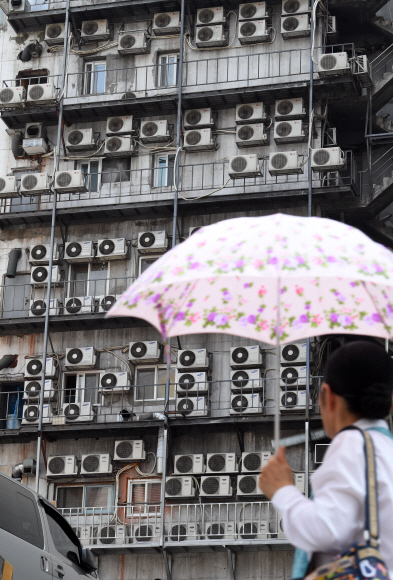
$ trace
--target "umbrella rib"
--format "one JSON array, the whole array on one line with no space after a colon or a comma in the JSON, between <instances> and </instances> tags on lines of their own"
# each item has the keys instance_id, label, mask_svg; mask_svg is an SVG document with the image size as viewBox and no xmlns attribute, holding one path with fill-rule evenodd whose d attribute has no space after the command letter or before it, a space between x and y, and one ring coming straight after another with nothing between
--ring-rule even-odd
<instances>
[{"instance_id":1,"label":"umbrella rib","mask_svg":"<svg viewBox=\"0 0 393 580\"><path fill-rule=\"evenodd\" d=\"M377 306L373 297L370 293L366 285L365 281L361 280L361 283L364 289L370 298L373 304L375 309L381 318L382 321L384 326L387 333L388 339L390 336L390 334L388 326L386 324L384 315L382 314Z\"/></svg>"}]
</instances>

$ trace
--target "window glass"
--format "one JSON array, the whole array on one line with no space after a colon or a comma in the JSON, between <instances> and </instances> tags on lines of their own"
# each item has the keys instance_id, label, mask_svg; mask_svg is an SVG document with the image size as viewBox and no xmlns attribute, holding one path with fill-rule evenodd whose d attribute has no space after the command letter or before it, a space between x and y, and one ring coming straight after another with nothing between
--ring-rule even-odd
<instances>
[{"instance_id":1,"label":"window glass","mask_svg":"<svg viewBox=\"0 0 393 580\"><path fill-rule=\"evenodd\" d=\"M90 284L89 291L90 295L95 297L100 296L105 296L106 294L107 279L108 273L108 264L105 262L101 262L97 263L91 263L90 280Z\"/></svg>"},{"instance_id":2,"label":"window glass","mask_svg":"<svg viewBox=\"0 0 393 580\"><path fill-rule=\"evenodd\" d=\"M1 27L4 26L5 22L5 15L2 9L0 9L0 25Z\"/></svg>"},{"instance_id":3,"label":"window glass","mask_svg":"<svg viewBox=\"0 0 393 580\"><path fill-rule=\"evenodd\" d=\"M175 155L161 155L157 157L157 180L156 185L157 187L172 186L174 182L174 165Z\"/></svg>"},{"instance_id":4,"label":"window glass","mask_svg":"<svg viewBox=\"0 0 393 580\"><path fill-rule=\"evenodd\" d=\"M51 536L55 547L58 552L73 562L79 562L79 546L76 539L68 528L68 526L56 512L45 505L45 510L47 517Z\"/></svg>"},{"instance_id":5,"label":"window glass","mask_svg":"<svg viewBox=\"0 0 393 580\"><path fill-rule=\"evenodd\" d=\"M106 67L105 63L94 63L94 75L93 88L92 90L93 94L101 94L105 92L105 73Z\"/></svg>"},{"instance_id":6,"label":"window glass","mask_svg":"<svg viewBox=\"0 0 393 580\"><path fill-rule=\"evenodd\" d=\"M149 483L147 487L147 503L154 504L158 504L160 503L161 495L161 483L157 482L159 483Z\"/></svg>"},{"instance_id":7,"label":"window glass","mask_svg":"<svg viewBox=\"0 0 393 580\"><path fill-rule=\"evenodd\" d=\"M85 486L85 507L107 507L111 506L112 500L112 486Z\"/></svg>"},{"instance_id":8,"label":"window glass","mask_svg":"<svg viewBox=\"0 0 393 580\"><path fill-rule=\"evenodd\" d=\"M84 402L89 402L94 403L96 402L97 390L97 379L98 375L96 374L86 374L85 377L85 383Z\"/></svg>"},{"instance_id":9,"label":"window glass","mask_svg":"<svg viewBox=\"0 0 393 580\"><path fill-rule=\"evenodd\" d=\"M177 69L178 67L177 63L178 59L178 55L164 55L160 57L160 68L159 83L161 87L165 87L174 86L177 84Z\"/></svg>"},{"instance_id":10,"label":"window glass","mask_svg":"<svg viewBox=\"0 0 393 580\"><path fill-rule=\"evenodd\" d=\"M140 258L139 267L140 265L139 271L139 275L141 275L151 264L155 262L158 258L157 257L155 258Z\"/></svg>"},{"instance_id":11,"label":"window glass","mask_svg":"<svg viewBox=\"0 0 393 580\"><path fill-rule=\"evenodd\" d=\"M65 386L64 399L64 403L68 403L67 404L76 402L76 394L77 380L77 376L78 375L75 374L71 375L65 375Z\"/></svg>"},{"instance_id":12,"label":"window glass","mask_svg":"<svg viewBox=\"0 0 393 580\"><path fill-rule=\"evenodd\" d=\"M158 369L157 388L157 399L165 399L166 373L166 368L163 367ZM171 398L175 397L174 396L175 390L175 368L171 366L170 371L170 388L169 393Z\"/></svg>"},{"instance_id":13,"label":"window glass","mask_svg":"<svg viewBox=\"0 0 393 580\"><path fill-rule=\"evenodd\" d=\"M57 489L57 508L77 508L82 507L83 503L83 487L62 487Z\"/></svg>"},{"instance_id":14,"label":"window glass","mask_svg":"<svg viewBox=\"0 0 393 580\"><path fill-rule=\"evenodd\" d=\"M72 264L71 271L71 280L69 292L69 297L82 297L87 295L88 266L87 262L86 264Z\"/></svg>"},{"instance_id":15,"label":"window glass","mask_svg":"<svg viewBox=\"0 0 393 580\"><path fill-rule=\"evenodd\" d=\"M99 165L99 161L89 161L91 162L82 163L80 167L82 172L85 176L85 182L87 186L91 192L98 192Z\"/></svg>"},{"instance_id":16,"label":"window glass","mask_svg":"<svg viewBox=\"0 0 393 580\"><path fill-rule=\"evenodd\" d=\"M132 484L132 494L131 501L132 505L139 504L144 504L146 501L145 494L146 496L146 485L145 483L141 484L137 484L136 483Z\"/></svg>"},{"instance_id":17,"label":"window glass","mask_svg":"<svg viewBox=\"0 0 393 580\"><path fill-rule=\"evenodd\" d=\"M155 399L155 368L147 369L137 369L137 376L136 399L139 400Z\"/></svg>"}]
</instances>

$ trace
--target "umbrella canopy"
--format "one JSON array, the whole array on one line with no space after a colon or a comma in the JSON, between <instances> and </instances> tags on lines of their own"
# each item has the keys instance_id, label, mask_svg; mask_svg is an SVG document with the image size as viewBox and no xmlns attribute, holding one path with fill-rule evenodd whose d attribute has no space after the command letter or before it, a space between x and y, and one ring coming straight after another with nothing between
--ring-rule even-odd
<instances>
[{"instance_id":1,"label":"umbrella canopy","mask_svg":"<svg viewBox=\"0 0 393 580\"><path fill-rule=\"evenodd\" d=\"M111 309L106 316L131 316L145 319L160 332L165 340L169 337L195 333L226 333L276 345L324 334L364 334L385 338L392 337L393 319L393 253L374 242L358 230L342 223L322 218L305 218L280 214L261 217L238 218L220 222L200 229L183 243L173 248L147 269Z\"/></svg>"}]
</instances>

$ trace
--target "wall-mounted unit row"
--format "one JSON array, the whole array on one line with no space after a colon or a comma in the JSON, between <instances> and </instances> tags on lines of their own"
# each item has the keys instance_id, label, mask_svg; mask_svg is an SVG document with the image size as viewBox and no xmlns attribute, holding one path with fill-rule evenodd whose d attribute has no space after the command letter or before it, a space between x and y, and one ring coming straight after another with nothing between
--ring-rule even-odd
<instances>
[{"instance_id":1,"label":"wall-mounted unit row","mask_svg":"<svg viewBox=\"0 0 393 580\"><path fill-rule=\"evenodd\" d=\"M223 25L216 25L214 26L208 26L198 27L196 31L195 42L196 46L200 48L219 47L223 46L227 46L228 42L228 33Z\"/></svg>"},{"instance_id":2,"label":"wall-mounted unit row","mask_svg":"<svg viewBox=\"0 0 393 580\"><path fill-rule=\"evenodd\" d=\"M268 462L271 456L271 452L242 452L242 467L241 469L242 473L251 473L255 472L259 473L262 469Z\"/></svg>"},{"instance_id":3,"label":"wall-mounted unit row","mask_svg":"<svg viewBox=\"0 0 393 580\"><path fill-rule=\"evenodd\" d=\"M81 40L84 42L93 42L109 40L110 36L110 32L108 24L108 21L104 19L105 20L98 20L86 21L82 22L81 31Z\"/></svg>"},{"instance_id":4,"label":"wall-mounted unit row","mask_svg":"<svg viewBox=\"0 0 393 580\"><path fill-rule=\"evenodd\" d=\"M125 259L127 256L127 246L125 238L118 238L116 239L102 239L98 240L97 245L97 253L96 255L97 259L104 261L120 259Z\"/></svg>"},{"instance_id":5,"label":"wall-mounted unit row","mask_svg":"<svg viewBox=\"0 0 393 580\"><path fill-rule=\"evenodd\" d=\"M27 103L31 105L42 105L57 104L57 90L53 84L49 83L50 84L41 84L29 85L27 95Z\"/></svg>"},{"instance_id":6,"label":"wall-mounted unit row","mask_svg":"<svg viewBox=\"0 0 393 580\"><path fill-rule=\"evenodd\" d=\"M82 455L81 460L81 469L80 473L85 475L102 474L107 474L112 472L112 464L110 455L106 454L90 454L86 455Z\"/></svg>"},{"instance_id":7,"label":"wall-mounted unit row","mask_svg":"<svg viewBox=\"0 0 393 580\"><path fill-rule=\"evenodd\" d=\"M155 363L159 362L161 357L162 351L162 346L159 342L155 341L140 341L138 342L131 342L129 345L129 360L135 364L140 363Z\"/></svg>"},{"instance_id":8,"label":"wall-mounted unit row","mask_svg":"<svg viewBox=\"0 0 393 580\"><path fill-rule=\"evenodd\" d=\"M181 395L182 394L197 395L205 393L208 391L210 383L207 373L203 371L197 372L187 371L189 372L180 371L177 369L176 371L175 380L177 388L177 393Z\"/></svg>"},{"instance_id":9,"label":"wall-mounted unit row","mask_svg":"<svg viewBox=\"0 0 393 580\"><path fill-rule=\"evenodd\" d=\"M140 139L142 143L147 143L167 142L171 139L169 131L168 120L157 120L155 121L142 121L140 131Z\"/></svg>"},{"instance_id":10,"label":"wall-mounted unit row","mask_svg":"<svg viewBox=\"0 0 393 580\"><path fill-rule=\"evenodd\" d=\"M289 15L303 13L310 11L310 0L282 0L282 15Z\"/></svg>"},{"instance_id":11,"label":"wall-mounted unit row","mask_svg":"<svg viewBox=\"0 0 393 580\"><path fill-rule=\"evenodd\" d=\"M22 107L24 102L26 99L26 91L24 87L7 87L0 90L0 109L7 109L11 108Z\"/></svg>"},{"instance_id":12,"label":"wall-mounted unit row","mask_svg":"<svg viewBox=\"0 0 393 580\"><path fill-rule=\"evenodd\" d=\"M236 143L238 148L244 148L249 147L260 146L264 145L268 143L268 136L265 130L265 126L261 122L256 124L242 125L237 126L236 131Z\"/></svg>"},{"instance_id":13,"label":"wall-mounted unit row","mask_svg":"<svg viewBox=\"0 0 393 580\"><path fill-rule=\"evenodd\" d=\"M177 368L181 370L182 369L188 369L201 370L208 369L210 365L210 359L209 354L206 349L189 349L187 350L179 350L177 360Z\"/></svg>"},{"instance_id":14,"label":"wall-mounted unit row","mask_svg":"<svg viewBox=\"0 0 393 580\"><path fill-rule=\"evenodd\" d=\"M228 172L229 176L233 179L246 178L262 176L263 174L261 162L257 153L252 155L241 155L230 157L229 162L229 168Z\"/></svg>"},{"instance_id":15,"label":"wall-mounted unit row","mask_svg":"<svg viewBox=\"0 0 393 580\"><path fill-rule=\"evenodd\" d=\"M133 118L132 114L127 116L123 116L111 117L107 119L106 130L106 135L108 136L115 135L119 135L130 134L134 132L133 127Z\"/></svg>"},{"instance_id":16,"label":"wall-mounted unit row","mask_svg":"<svg viewBox=\"0 0 393 580\"><path fill-rule=\"evenodd\" d=\"M233 370L231 372L231 389L232 393L241 393L258 392L263 389L263 380L261 376L261 368Z\"/></svg>"},{"instance_id":17,"label":"wall-mounted unit row","mask_svg":"<svg viewBox=\"0 0 393 580\"><path fill-rule=\"evenodd\" d=\"M346 157L344 152L338 147L332 147L328 148L317 149L311 150L311 164L313 172L320 172L339 171L345 168L346 161Z\"/></svg>"},{"instance_id":18,"label":"wall-mounted unit row","mask_svg":"<svg viewBox=\"0 0 393 580\"><path fill-rule=\"evenodd\" d=\"M54 23L46 25L45 30L45 40L48 46L60 45L64 45L65 31L65 23Z\"/></svg>"},{"instance_id":19,"label":"wall-mounted unit row","mask_svg":"<svg viewBox=\"0 0 393 580\"><path fill-rule=\"evenodd\" d=\"M51 277L50 276L49 266L36 266L32 267L31 272L30 283L38 287L47 285L50 277L51 279L51 284L56 285L60 283L61 279L61 273L58 265L52 267Z\"/></svg>"},{"instance_id":20,"label":"wall-mounted unit row","mask_svg":"<svg viewBox=\"0 0 393 580\"><path fill-rule=\"evenodd\" d=\"M237 495L243 495L262 496L263 494L258 485L259 474L255 475L239 475L237 478Z\"/></svg>"},{"instance_id":21,"label":"wall-mounted unit row","mask_svg":"<svg viewBox=\"0 0 393 580\"><path fill-rule=\"evenodd\" d=\"M182 477L167 477L165 485L165 496L174 498L195 497L195 484L193 478L188 476Z\"/></svg>"},{"instance_id":22,"label":"wall-mounted unit row","mask_svg":"<svg viewBox=\"0 0 393 580\"><path fill-rule=\"evenodd\" d=\"M185 111L183 123L184 129L205 128L214 127L215 123L214 124L213 114L211 108L205 108L203 109L194 109Z\"/></svg>"},{"instance_id":23,"label":"wall-mounted unit row","mask_svg":"<svg viewBox=\"0 0 393 580\"><path fill-rule=\"evenodd\" d=\"M38 402L40 398L41 389L41 380L39 379L37 380L29 380L24 382L24 388L23 399L27 400L31 403ZM53 379L46 379L44 385L43 397L44 401L48 401L55 400L57 396L57 383L55 383Z\"/></svg>"},{"instance_id":24,"label":"wall-mounted unit row","mask_svg":"<svg viewBox=\"0 0 393 580\"><path fill-rule=\"evenodd\" d=\"M307 114L303 98L295 98L293 99L287 99L279 100L275 102L275 120L283 120L298 119L305 118Z\"/></svg>"},{"instance_id":25,"label":"wall-mounted unit row","mask_svg":"<svg viewBox=\"0 0 393 580\"><path fill-rule=\"evenodd\" d=\"M300 15L281 17L281 33L283 38L286 39L309 36L311 33L310 20L310 16L307 14L298 14Z\"/></svg>"},{"instance_id":26,"label":"wall-mounted unit row","mask_svg":"<svg viewBox=\"0 0 393 580\"><path fill-rule=\"evenodd\" d=\"M208 24L212 24L225 23L226 19L224 8L221 6L215 6L217 7L205 8L197 10L197 15L196 26L204 26Z\"/></svg>"},{"instance_id":27,"label":"wall-mounted unit row","mask_svg":"<svg viewBox=\"0 0 393 580\"><path fill-rule=\"evenodd\" d=\"M286 366L281 368L280 375L281 383L281 389L285 390L296 390L300 386L306 385L307 370L307 366L297 366L291 367Z\"/></svg>"},{"instance_id":28,"label":"wall-mounted unit row","mask_svg":"<svg viewBox=\"0 0 393 580\"><path fill-rule=\"evenodd\" d=\"M260 2L255 2L251 3L241 4L239 6L238 20L241 21L266 18L269 16L265 0Z\"/></svg>"},{"instance_id":29,"label":"wall-mounted unit row","mask_svg":"<svg viewBox=\"0 0 393 580\"><path fill-rule=\"evenodd\" d=\"M152 27L153 33L157 36L177 34L181 33L180 32L180 12L176 11L174 12L170 12L160 13L154 14L153 19Z\"/></svg>"},{"instance_id":30,"label":"wall-mounted unit row","mask_svg":"<svg viewBox=\"0 0 393 580\"><path fill-rule=\"evenodd\" d=\"M36 378L42 376L43 366L43 358L33 358L31 359L27 359L24 376L27 378ZM45 374L46 378L55 378L57 375L57 368L55 364L55 359L51 357L47 357L45 367Z\"/></svg>"},{"instance_id":31,"label":"wall-mounted unit row","mask_svg":"<svg viewBox=\"0 0 393 580\"><path fill-rule=\"evenodd\" d=\"M208 454L207 453L206 470L207 473L234 473L238 471L237 457L235 453L212 453Z\"/></svg>"},{"instance_id":32,"label":"wall-mounted unit row","mask_svg":"<svg viewBox=\"0 0 393 580\"><path fill-rule=\"evenodd\" d=\"M290 143L303 142L307 141L308 137L306 134L305 129L303 125L303 121L299 120L285 120L274 123L274 139L276 143Z\"/></svg>"},{"instance_id":33,"label":"wall-mounted unit row","mask_svg":"<svg viewBox=\"0 0 393 580\"><path fill-rule=\"evenodd\" d=\"M0 198L10 198L19 197L18 189L17 184L16 178L14 175L10 176L2 175L0 178Z\"/></svg>"},{"instance_id":34,"label":"wall-mounted unit row","mask_svg":"<svg viewBox=\"0 0 393 580\"><path fill-rule=\"evenodd\" d=\"M22 413L22 425L35 424L39 422L40 409L40 405L38 404L28 404L23 406ZM54 410L50 404L44 404L43 406L42 423L45 424L51 423Z\"/></svg>"},{"instance_id":35,"label":"wall-mounted unit row","mask_svg":"<svg viewBox=\"0 0 393 580\"><path fill-rule=\"evenodd\" d=\"M29 263L33 265L49 264L50 256L50 244L37 244L31 247L29 257ZM56 263L59 259L59 249L57 244L55 242L53 249L53 262Z\"/></svg>"},{"instance_id":36,"label":"wall-mounted unit row","mask_svg":"<svg viewBox=\"0 0 393 580\"><path fill-rule=\"evenodd\" d=\"M87 314L91 314L93 311L93 301L91 296L82 296L80 297L70 297L65 299L64 310L64 314L68 315Z\"/></svg>"},{"instance_id":37,"label":"wall-mounted unit row","mask_svg":"<svg viewBox=\"0 0 393 580\"><path fill-rule=\"evenodd\" d=\"M267 116L264 104L261 102L254 103L240 104L236 106L236 124L240 125L265 122L267 120Z\"/></svg>"},{"instance_id":38,"label":"wall-mounted unit row","mask_svg":"<svg viewBox=\"0 0 393 580\"><path fill-rule=\"evenodd\" d=\"M65 365L66 368L75 369L90 369L95 368L97 360L97 351L91 346L87 347L77 348L66 348Z\"/></svg>"},{"instance_id":39,"label":"wall-mounted unit row","mask_svg":"<svg viewBox=\"0 0 393 580\"><path fill-rule=\"evenodd\" d=\"M76 456L70 456L54 456L48 457L47 464L47 476L70 476L77 475L78 471L77 464L77 460Z\"/></svg>"},{"instance_id":40,"label":"wall-mounted unit row","mask_svg":"<svg viewBox=\"0 0 393 580\"><path fill-rule=\"evenodd\" d=\"M208 476L202 476L200 484L200 491L199 493L201 497L207 496L226 497L231 496L233 492L233 489L231 484L231 480L229 476L216 476L210 475Z\"/></svg>"},{"instance_id":41,"label":"wall-mounted unit row","mask_svg":"<svg viewBox=\"0 0 393 580\"><path fill-rule=\"evenodd\" d=\"M113 305L121 298L121 295L107 295L105 296L96 296L95 298L98 302L98 312L103 313L104 313L108 312Z\"/></svg>"},{"instance_id":42,"label":"wall-mounted unit row","mask_svg":"<svg viewBox=\"0 0 393 580\"><path fill-rule=\"evenodd\" d=\"M97 138L98 134L91 128L85 129L75 129L71 131L65 136L66 148L70 151L84 151L93 150L97 149Z\"/></svg>"},{"instance_id":43,"label":"wall-mounted unit row","mask_svg":"<svg viewBox=\"0 0 393 580\"><path fill-rule=\"evenodd\" d=\"M126 157L134 153L134 141L132 137L128 135L124 135L122 136L111 136L106 138L105 141L104 155L107 157Z\"/></svg>"},{"instance_id":44,"label":"wall-mounted unit row","mask_svg":"<svg viewBox=\"0 0 393 580\"><path fill-rule=\"evenodd\" d=\"M128 32L124 31L119 33L118 40L118 50L119 54L141 54L150 52L150 40L149 40L146 32Z\"/></svg>"},{"instance_id":45,"label":"wall-mounted unit row","mask_svg":"<svg viewBox=\"0 0 393 580\"><path fill-rule=\"evenodd\" d=\"M24 175L22 175L21 179L20 192L25 196L30 196L41 195L50 193L51 189L51 185L52 179L47 172L43 173L31 173Z\"/></svg>"},{"instance_id":46,"label":"wall-mounted unit row","mask_svg":"<svg viewBox=\"0 0 393 580\"><path fill-rule=\"evenodd\" d=\"M246 521L238 523L238 534L241 539L252 540L261 540L269 538L269 522L256 520L257 521Z\"/></svg>"},{"instance_id":47,"label":"wall-mounted unit row","mask_svg":"<svg viewBox=\"0 0 393 580\"><path fill-rule=\"evenodd\" d=\"M86 240L88 241L74 242L66 242L65 247L64 256L64 260L69 263L76 262L92 262L95 255L95 249L92 240Z\"/></svg>"},{"instance_id":48,"label":"wall-mounted unit row","mask_svg":"<svg viewBox=\"0 0 393 580\"><path fill-rule=\"evenodd\" d=\"M174 474L180 475L193 474L200 474L205 473L206 469L203 454L193 454L191 455L179 455L175 456L174 461Z\"/></svg>"},{"instance_id":49,"label":"wall-mounted unit row","mask_svg":"<svg viewBox=\"0 0 393 580\"><path fill-rule=\"evenodd\" d=\"M41 299L37 300L30 300L29 316L44 316L46 312L47 304L46 300ZM61 308L59 300L55 299L50 299L49 314L51 316L55 316L60 314Z\"/></svg>"},{"instance_id":50,"label":"wall-mounted unit row","mask_svg":"<svg viewBox=\"0 0 393 580\"><path fill-rule=\"evenodd\" d=\"M177 413L181 415L186 418L190 417L201 416L208 416L208 411L207 398L203 396L201 397L197 397L184 397L182 398L178 397L176 404Z\"/></svg>"},{"instance_id":51,"label":"wall-mounted unit row","mask_svg":"<svg viewBox=\"0 0 393 580\"><path fill-rule=\"evenodd\" d=\"M111 395L113 394L129 392L130 388L130 377L129 373L125 372L102 372L100 375L100 379L99 388L103 395Z\"/></svg>"},{"instance_id":52,"label":"wall-mounted unit row","mask_svg":"<svg viewBox=\"0 0 393 580\"><path fill-rule=\"evenodd\" d=\"M84 173L80 170L76 170L72 171L61 171L55 173L55 188L58 193L69 193L84 192L87 190L86 183L86 177Z\"/></svg>"},{"instance_id":53,"label":"wall-mounted unit row","mask_svg":"<svg viewBox=\"0 0 393 580\"><path fill-rule=\"evenodd\" d=\"M123 440L119 441L115 441L114 460L121 461L141 461L146 459L146 454L143 440Z\"/></svg>"},{"instance_id":54,"label":"wall-mounted unit row","mask_svg":"<svg viewBox=\"0 0 393 580\"><path fill-rule=\"evenodd\" d=\"M252 414L258 414L262 413L263 409L261 399L259 393L252 393L248 394L239 394L231 395L231 404L230 413L231 415Z\"/></svg>"},{"instance_id":55,"label":"wall-mounted unit row","mask_svg":"<svg viewBox=\"0 0 393 580\"><path fill-rule=\"evenodd\" d=\"M268 25L266 20L252 20L244 22L238 22L238 36L240 44L244 45L257 43L268 42L270 38L270 33Z\"/></svg>"},{"instance_id":56,"label":"wall-mounted unit row","mask_svg":"<svg viewBox=\"0 0 393 580\"><path fill-rule=\"evenodd\" d=\"M230 366L233 368L237 368L242 367L249 368L258 367L260 368L264 366L264 354L259 345L244 347L243 346L237 347L232 347L230 354Z\"/></svg>"},{"instance_id":57,"label":"wall-mounted unit row","mask_svg":"<svg viewBox=\"0 0 393 580\"><path fill-rule=\"evenodd\" d=\"M22 142L22 147L27 155L31 155L42 154L46 153L49 149L48 144L44 138L25 138Z\"/></svg>"},{"instance_id":58,"label":"wall-mounted unit row","mask_svg":"<svg viewBox=\"0 0 393 580\"><path fill-rule=\"evenodd\" d=\"M271 153L269 155L269 162L268 169L269 173L273 176L283 175L300 174L304 172L303 167L300 162L298 152L296 151L287 151L289 152Z\"/></svg>"},{"instance_id":59,"label":"wall-mounted unit row","mask_svg":"<svg viewBox=\"0 0 393 580\"><path fill-rule=\"evenodd\" d=\"M160 231L155 231L143 232L138 235L138 250L141 254L154 253L164 253L168 248L168 239L166 231L162 230Z\"/></svg>"},{"instance_id":60,"label":"wall-mounted unit row","mask_svg":"<svg viewBox=\"0 0 393 580\"><path fill-rule=\"evenodd\" d=\"M318 66L317 70L320 77L333 76L349 74L351 70L347 52L341 53L330 53L319 56L318 62Z\"/></svg>"},{"instance_id":61,"label":"wall-mounted unit row","mask_svg":"<svg viewBox=\"0 0 393 580\"><path fill-rule=\"evenodd\" d=\"M66 422L72 423L81 422L90 422L94 420L96 411L90 402L85 402L81 403L67 403L63 404L62 414L65 418Z\"/></svg>"},{"instance_id":62,"label":"wall-mounted unit row","mask_svg":"<svg viewBox=\"0 0 393 580\"><path fill-rule=\"evenodd\" d=\"M206 129L190 130L184 132L183 141L183 149L188 152L199 151L203 151L216 150L217 146L216 142L212 133L212 128L204 128Z\"/></svg>"}]
</instances>

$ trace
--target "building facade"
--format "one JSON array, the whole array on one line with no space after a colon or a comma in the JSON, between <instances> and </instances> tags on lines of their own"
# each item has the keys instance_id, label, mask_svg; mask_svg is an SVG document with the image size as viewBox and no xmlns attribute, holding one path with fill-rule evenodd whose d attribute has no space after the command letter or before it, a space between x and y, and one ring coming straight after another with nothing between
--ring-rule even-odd
<instances>
[{"instance_id":1,"label":"building facade","mask_svg":"<svg viewBox=\"0 0 393 580\"><path fill-rule=\"evenodd\" d=\"M317 396L324 359L337 342L329 337L311 341L311 361L307 367L305 344L287 346L278 354L270 346L224 335L191 336L172 341L169 391L165 389L167 369L159 334L140 319L104 317L121 293L153 262L200 227L233 217L284 213L325 216L356 225L378 241L392 247L391 202L393 187L391 104L393 93L393 28L390 3L383 0L318 1L290 0L246 3L230 0L212 6L203 0L182 1L136 0L99 1L85 0L2 0L1 60L0 259L0 358L9 355L7 365L0 360L0 470L35 488L62 512L84 545L90 547L97 558L100 579L290 579L293 556L278 515L257 488L258 472L273 451L274 375L276 356L280 356L282 433L297 486L307 494L309 474L318 467L327 443L318 412ZM306 385L310 388L310 407L306 413Z\"/></svg>"}]
</instances>

